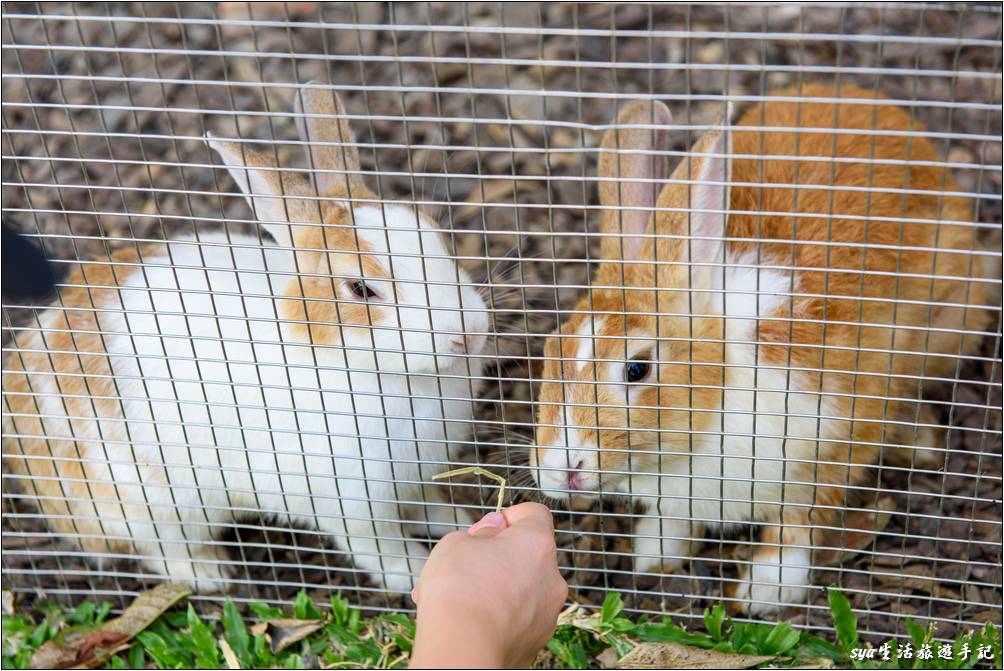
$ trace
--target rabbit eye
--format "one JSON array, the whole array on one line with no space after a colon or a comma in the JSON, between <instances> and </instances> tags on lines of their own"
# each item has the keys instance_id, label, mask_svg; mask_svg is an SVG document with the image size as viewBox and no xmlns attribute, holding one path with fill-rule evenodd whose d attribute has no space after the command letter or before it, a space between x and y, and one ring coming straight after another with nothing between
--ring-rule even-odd
<instances>
[{"instance_id":1,"label":"rabbit eye","mask_svg":"<svg viewBox=\"0 0 1004 671\"><path fill-rule=\"evenodd\" d=\"M634 360L629 362L626 367L626 376L627 382L631 383L638 382L646 378L650 374L651 368L650 362Z\"/></svg>"},{"instance_id":2,"label":"rabbit eye","mask_svg":"<svg viewBox=\"0 0 1004 671\"><path fill-rule=\"evenodd\" d=\"M377 297L378 294L373 290L362 280L357 280L349 284L350 291L357 297L364 300L371 298Z\"/></svg>"}]
</instances>

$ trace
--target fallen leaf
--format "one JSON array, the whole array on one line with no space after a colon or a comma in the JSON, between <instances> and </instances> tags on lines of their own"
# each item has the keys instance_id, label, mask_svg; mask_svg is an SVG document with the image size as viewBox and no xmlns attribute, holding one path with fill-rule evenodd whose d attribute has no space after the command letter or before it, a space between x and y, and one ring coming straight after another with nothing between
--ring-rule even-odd
<instances>
[{"instance_id":1,"label":"fallen leaf","mask_svg":"<svg viewBox=\"0 0 1004 671\"><path fill-rule=\"evenodd\" d=\"M34 669L95 668L115 654L129 648L132 644L120 635L111 635L106 632L94 631L93 627L86 626L69 628L45 644L32 655L29 666Z\"/></svg>"},{"instance_id":2,"label":"fallen leaf","mask_svg":"<svg viewBox=\"0 0 1004 671\"><path fill-rule=\"evenodd\" d=\"M94 631L95 626L79 625L62 630L37 650L33 654L29 663L29 667L35 669L50 669L69 668L74 666L78 657L77 647L73 646L72 642L78 639L82 640L88 634Z\"/></svg>"},{"instance_id":3,"label":"fallen leaf","mask_svg":"<svg viewBox=\"0 0 1004 671\"><path fill-rule=\"evenodd\" d=\"M967 616L967 619L974 624L980 624L988 622L995 624L998 628L1001 627L1002 619L1000 608L996 609L988 609L979 611Z\"/></svg>"},{"instance_id":4,"label":"fallen leaf","mask_svg":"<svg viewBox=\"0 0 1004 671\"><path fill-rule=\"evenodd\" d=\"M595 633L600 632L600 614L596 612L591 613L587 611L578 603L572 603L570 606L560 613L557 622L558 626L566 625Z\"/></svg>"},{"instance_id":5,"label":"fallen leaf","mask_svg":"<svg viewBox=\"0 0 1004 671\"><path fill-rule=\"evenodd\" d=\"M554 655L544 647L537 655L531 665L530 669L552 669L557 667L557 661Z\"/></svg>"},{"instance_id":6,"label":"fallen leaf","mask_svg":"<svg viewBox=\"0 0 1004 671\"><path fill-rule=\"evenodd\" d=\"M240 663L235 653L230 645L225 638L221 636L218 640L219 646L221 650L228 669L241 669Z\"/></svg>"},{"instance_id":7,"label":"fallen leaf","mask_svg":"<svg viewBox=\"0 0 1004 671\"><path fill-rule=\"evenodd\" d=\"M174 604L190 594L189 587L176 583L165 583L140 594L121 615L98 626L72 627L65 630L37 650L30 661L30 667L34 669L59 668L75 668L86 669L95 668L102 665L115 654L131 647L131 640Z\"/></svg>"},{"instance_id":8,"label":"fallen leaf","mask_svg":"<svg viewBox=\"0 0 1004 671\"><path fill-rule=\"evenodd\" d=\"M119 632L106 630L102 628L85 637L82 644L78 649L77 654L77 659L92 659L100 655L102 650L111 650L131 647L128 642L130 637L126 634ZM115 653L109 653L109 657Z\"/></svg>"},{"instance_id":9,"label":"fallen leaf","mask_svg":"<svg viewBox=\"0 0 1004 671\"><path fill-rule=\"evenodd\" d=\"M617 668L642 668L711 669L746 669L774 659L774 656L760 656L733 654L672 643L653 643L645 642L638 645L617 661Z\"/></svg>"},{"instance_id":10,"label":"fallen leaf","mask_svg":"<svg viewBox=\"0 0 1004 671\"><path fill-rule=\"evenodd\" d=\"M305 620L280 618L268 620L260 624L265 624L264 634L269 637L272 653L277 653L317 631L325 625L326 621L322 619L309 619Z\"/></svg>"},{"instance_id":11,"label":"fallen leaf","mask_svg":"<svg viewBox=\"0 0 1004 671\"><path fill-rule=\"evenodd\" d=\"M483 209L483 203L490 203L499 202L509 197L514 191L518 193L519 189L531 189L536 187L537 183L533 180L494 180L487 183L483 190L479 187L475 188L472 193L466 200L464 205L454 215L454 221L462 220L475 215Z\"/></svg>"},{"instance_id":12,"label":"fallen leaf","mask_svg":"<svg viewBox=\"0 0 1004 671\"><path fill-rule=\"evenodd\" d=\"M139 594L121 616L107 622L103 628L113 628L133 637L142 631L171 607L191 593L190 587L180 583L162 583L156 587Z\"/></svg>"},{"instance_id":13,"label":"fallen leaf","mask_svg":"<svg viewBox=\"0 0 1004 671\"><path fill-rule=\"evenodd\" d=\"M14 615L15 601L13 592L6 590L2 591L2 615Z\"/></svg>"},{"instance_id":14,"label":"fallen leaf","mask_svg":"<svg viewBox=\"0 0 1004 671\"><path fill-rule=\"evenodd\" d=\"M601 668L612 669L617 668L618 662L616 650L611 646L596 656L596 661L600 664Z\"/></svg>"},{"instance_id":15,"label":"fallen leaf","mask_svg":"<svg viewBox=\"0 0 1004 671\"><path fill-rule=\"evenodd\" d=\"M274 20L304 20L316 15L318 2L219 2L218 7L220 18L231 20L245 20L252 18L250 6L255 4L258 11L253 18L260 20L265 17Z\"/></svg>"},{"instance_id":16,"label":"fallen leaf","mask_svg":"<svg viewBox=\"0 0 1004 671\"><path fill-rule=\"evenodd\" d=\"M878 535L888 524L895 509L895 503L891 497L884 497L868 509L851 511L846 514L841 530L831 529L824 531L821 538L815 543L818 549L813 552L815 566L839 566L849 561L871 545ZM817 538L818 530L814 536L814 542Z\"/></svg>"},{"instance_id":17,"label":"fallen leaf","mask_svg":"<svg viewBox=\"0 0 1004 671\"><path fill-rule=\"evenodd\" d=\"M802 669L832 669L837 668L836 664L830 657L819 657L801 661L800 662L797 668Z\"/></svg>"},{"instance_id":18,"label":"fallen leaf","mask_svg":"<svg viewBox=\"0 0 1004 671\"><path fill-rule=\"evenodd\" d=\"M891 573L876 573L875 578L882 587L892 592L902 594L908 590L944 599L955 601L963 600L962 593L942 583L931 566L915 563L900 567L900 571ZM980 602L982 597L968 600ZM963 583L963 588L969 587L969 583Z\"/></svg>"},{"instance_id":19,"label":"fallen leaf","mask_svg":"<svg viewBox=\"0 0 1004 671\"><path fill-rule=\"evenodd\" d=\"M898 568L902 566L906 560L904 557L894 554L889 555L877 555L869 558L869 566L873 568L878 567L894 567Z\"/></svg>"}]
</instances>

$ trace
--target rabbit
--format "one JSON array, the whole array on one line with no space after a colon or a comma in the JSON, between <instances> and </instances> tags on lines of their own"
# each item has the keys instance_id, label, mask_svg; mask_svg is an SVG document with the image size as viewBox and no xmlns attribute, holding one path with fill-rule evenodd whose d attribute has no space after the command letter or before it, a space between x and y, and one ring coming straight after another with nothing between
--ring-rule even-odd
<instances>
[{"instance_id":1,"label":"rabbit","mask_svg":"<svg viewBox=\"0 0 1004 671\"><path fill-rule=\"evenodd\" d=\"M778 91L743 114L734 127L725 120L703 134L667 180L662 152L669 148L670 111L660 102L635 101L621 112L616 127L605 134L599 163L600 259L590 291L546 343L531 466L542 492L555 498L625 492L646 511L636 522L633 544L636 571L675 569L684 564L704 530L753 523L760 528L759 542L726 592L734 608L760 616L806 599L814 548L826 529L840 529L847 495L876 463L935 467L944 460L943 431L929 406L920 403L919 379L954 379L959 358L977 351L988 317L993 257L978 256L972 208L955 190L922 126L901 108L868 102L878 96L861 88L820 83ZM876 134L872 131L913 131L914 135ZM748 126L777 127L779 131L743 129ZM882 447L892 442L917 448Z\"/></svg>"},{"instance_id":2,"label":"rabbit","mask_svg":"<svg viewBox=\"0 0 1004 671\"><path fill-rule=\"evenodd\" d=\"M428 549L406 533L402 512L439 535L474 520L421 486L425 469L437 469L450 458L447 445L468 438L488 325L487 306L447 250L444 236L428 217L409 207L381 204L363 182L357 150L340 99L324 90L303 88L297 100L297 124L313 165L313 185L295 172L278 172L269 157L239 143L206 136L273 242L257 235L211 231L138 250L124 249L103 263L83 264L69 280L60 308L42 314L39 329L21 334L4 376L5 444L10 469L56 531L77 539L86 554L135 553L148 569L206 592L226 590L227 561L213 540L215 530L244 516L262 514L320 530L365 573L391 591L408 592Z\"/></svg>"}]
</instances>

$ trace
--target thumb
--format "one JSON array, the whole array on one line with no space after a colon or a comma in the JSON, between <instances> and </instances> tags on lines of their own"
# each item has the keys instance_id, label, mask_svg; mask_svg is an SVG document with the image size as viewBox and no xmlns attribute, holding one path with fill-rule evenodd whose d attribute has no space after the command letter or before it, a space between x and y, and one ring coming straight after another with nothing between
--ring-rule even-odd
<instances>
[{"instance_id":1,"label":"thumb","mask_svg":"<svg viewBox=\"0 0 1004 671\"><path fill-rule=\"evenodd\" d=\"M468 533L473 536L482 537L494 537L508 526L506 519L501 513L493 511L486 515L468 529Z\"/></svg>"}]
</instances>

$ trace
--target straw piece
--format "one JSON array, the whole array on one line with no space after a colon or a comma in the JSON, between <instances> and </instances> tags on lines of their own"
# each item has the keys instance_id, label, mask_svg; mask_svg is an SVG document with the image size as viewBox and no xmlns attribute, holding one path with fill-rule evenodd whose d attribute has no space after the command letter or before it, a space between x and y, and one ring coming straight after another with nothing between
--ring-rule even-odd
<instances>
[{"instance_id":1,"label":"straw piece","mask_svg":"<svg viewBox=\"0 0 1004 671\"><path fill-rule=\"evenodd\" d=\"M499 485L499 489L497 501L496 512L501 512L507 483L505 478L479 466L468 466L436 474L432 476L432 480L438 480L455 477L468 474L474 474L486 477L496 481Z\"/></svg>"}]
</instances>

